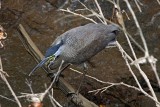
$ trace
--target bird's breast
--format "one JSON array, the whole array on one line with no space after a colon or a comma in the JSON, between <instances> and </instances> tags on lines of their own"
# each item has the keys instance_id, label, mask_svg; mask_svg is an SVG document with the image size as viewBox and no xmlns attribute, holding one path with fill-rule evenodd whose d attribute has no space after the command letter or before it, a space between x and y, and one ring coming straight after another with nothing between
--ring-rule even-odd
<instances>
[{"instance_id":1,"label":"bird's breast","mask_svg":"<svg viewBox=\"0 0 160 107\"><path fill-rule=\"evenodd\" d=\"M62 55L61 54L62 59L63 59L67 62L74 64L79 64L84 62L88 60L99 52L104 49L106 45L104 39L103 35L101 38L100 36L98 37L92 38L94 37L87 39L89 38L79 38L74 40L74 42L73 42L70 40L69 39L65 45L64 44Z\"/></svg>"}]
</instances>

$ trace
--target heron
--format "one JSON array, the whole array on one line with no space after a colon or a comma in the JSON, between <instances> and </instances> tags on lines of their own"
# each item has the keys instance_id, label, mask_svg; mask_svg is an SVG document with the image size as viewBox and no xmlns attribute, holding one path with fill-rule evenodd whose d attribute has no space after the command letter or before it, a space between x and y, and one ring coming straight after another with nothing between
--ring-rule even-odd
<instances>
[{"instance_id":1,"label":"heron","mask_svg":"<svg viewBox=\"0 0 160 107\"><path fill-rule=\"evenodd\" d=\"M92 23L90 23L83 26L76 27L69 30L57 37L48 49L44 57L40 63L30 72L29 77L37 68L41 67L46 64L48 65L48 68L53 70L58 68L60 65L63 60L63 65L70 64L81 64L86 62L90 60L91 58L111 44L113 44L116 40L119 30L119 26L115 24L110 24L106 25L101 23L96 24Z\"/></svg>"}]
</instances>

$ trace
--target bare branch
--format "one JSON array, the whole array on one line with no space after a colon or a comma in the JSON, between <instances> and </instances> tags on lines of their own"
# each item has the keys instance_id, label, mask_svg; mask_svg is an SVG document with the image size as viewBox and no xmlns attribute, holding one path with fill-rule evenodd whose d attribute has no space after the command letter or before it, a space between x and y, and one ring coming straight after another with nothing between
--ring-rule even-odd
<instances>
[{"instance_id":1,"label":"bare branch","mask_svg":"<svg viewBox=\"0 0 160 107\"><path fill-rule=\"evenodd\" d=\"M8 98L2 95L0 95L0 97L5 99L9 101L11 101L17 103L15 100Z\"/></svg>"},{"instance_id":2,"label":"bare branch","mask_svg":"<svg viewBox=\"0 0 160 107\"><path fill-rule=\"evenodd\" d=\"M71 11L67 8L67 10L63 9L59 9L62 11L67 12L73 14L77 16L83 17L85 19L97 24L97 22L90 18L86 17L85 16L81 14L75 13Z\"/></svg>"},{"instance_id":3,"label":"bare branch","mask_svg":"<svg viewBox=\"0 0 160 107\"><path fill-rule=\"evenodd\" d=\"M104 23L107 24L105 20L105 18L103 14L100 6L97 0L94 0L98 8L99 12L99 13L102 17Z\"/></svg>"},{"instance_id":4,"label":"bare branch","mask_svg":"<svg viewBox=\"0 0 160 107\"><path fill-rule=\"evenodd\" d=\"M159 102L153 97L146 92L142 89L138 88L134 86L129 85L122 82L118 83L107 82L100 80L95 77L88 75L85 76L88 77L92 79L97 81L98 82L105 84L109 84L110 87L106 86L108 87L104 87L102 88L97 90L97 91L95 90L96 91L92 90L95 92L99 91L98 92L100 91L106 88L107 88L107 89L111 87L116 86L122 85L127 87L130 88L131 88L143 93L144 95L148 97L154 101L158 104L160 104L160 102ZM83 73L79 71L72 68L69 69L77 73L82 74L83 74ZM90 94L92 91L89 91ZM137 79L137 81L138 81L138 80Z\"/></svg>"},{"instance_id":5,"label":"bare branch","mask_svg":"<svg viewBox=\"0 0 160 107\"><path fill-rule=\"evenodd\" d=\"M16 101L19 107L23 107L22 106L15 93L10 85L8 81L3 73L4 71L3 70L1 58L0 56L0 75L2 79L6 84L12 94Z\"/></svg>"},{"instance_id":6,"label":"bare branch","mask_svg":"<svg viewBox=\"0 0 160 107\"><path fill-rule=\"evenodd\" d=\"M128 1L129 0L124 0L126 3L128 7L128 8L130 11L134 20L137 27L139 31L140 36L142 40L145 50L145 56L149 56L149 53L148 48L146 42L146 41L142 32L142 30L139 24L134 12Z\"/></svg>"}]
</instances>

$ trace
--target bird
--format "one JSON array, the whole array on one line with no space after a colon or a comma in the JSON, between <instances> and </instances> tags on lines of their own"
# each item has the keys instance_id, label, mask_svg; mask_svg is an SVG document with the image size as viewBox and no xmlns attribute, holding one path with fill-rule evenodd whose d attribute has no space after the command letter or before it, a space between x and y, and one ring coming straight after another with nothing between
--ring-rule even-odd
<instances>
[{"instance_id":1,"label":"bird","mask_svg":"<svg viewBox=\"0 0 160 107\"><path fill-rule=\"evenodd\" d=\"M47 64L49 69L53 70L58 68L63 60L63 65L70 64L74 64L76 65L84 63L88 61L94 56L101 51L114 42L115 42L119 31L119 26L116 24L110 24L106 25L102 23L94 24L95 23L90 23L85 25L76 27L69 30L57 37L51 45L46 52L44 57L40 63L36 66L34 68L30 73L29 76L38 68L43 66L43 65Z\"/></svg>"}]
</instances>

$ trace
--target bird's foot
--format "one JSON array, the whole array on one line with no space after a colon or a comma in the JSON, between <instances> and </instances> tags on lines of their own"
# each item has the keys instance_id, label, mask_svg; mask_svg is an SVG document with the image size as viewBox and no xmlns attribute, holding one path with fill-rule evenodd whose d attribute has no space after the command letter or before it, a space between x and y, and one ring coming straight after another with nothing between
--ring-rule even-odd
<instances>
[{"instance_id":1,"label":"bird's foot","mask_svg":"<svg viewBox=\"0 0 160 107\"><path fill-rule=\"evenodd\" d=\"M48 73L48 75L51 79L51 81L55 81L53 82L57 83L59 79L59 76L61 75L57 74L57 72L55 73Z\"/></svg>"},{"instance_id":2,"label":"bird's foot","mask_svg":"<svg viewBox=\"0 0 160 107\"><path fill-rule=\"evenodd\" d=\"M49 73L46 75L50 77L52 81L54 80L56 84L58 82L59 78L60 77L64 77L64 75L60 73L60 74L57 72L51 72L53 73Z\"/></svg>"},{"instance_id":3,"label":"bird's foot","mask_svg":"<svg viewBox=\"0 0 160 107\"><path fill-rule=\"evenodd\" d=\"M77 103L75 104L79 106L78 107L82 105L83 101L79 98L79 93L75 92L70 92L67 94L67 98L70 98L70 100L73 100Z\"/></svg>"},{"instance_id":4,"label":"bird's foot","mask_svg":"<svg viewBox=\"0 0 160 107\"><path fill-rule=\"evenodd\" d=\"M67 95L67 97L73 96L77 96L77 93L75 92L69 92Z\"/></svg>"},{"instance_id":5,"label":"bird's foot","mask_svg":"<svg viewBox=\"0 0 160 107\"><path fill-rule=\"evenodd\" d=\"M48 57L48 61L45 63L48 65L54 64L53 63L56 57L54 56L56 55L52 55Z\"/></svg>"}]
</instances>

